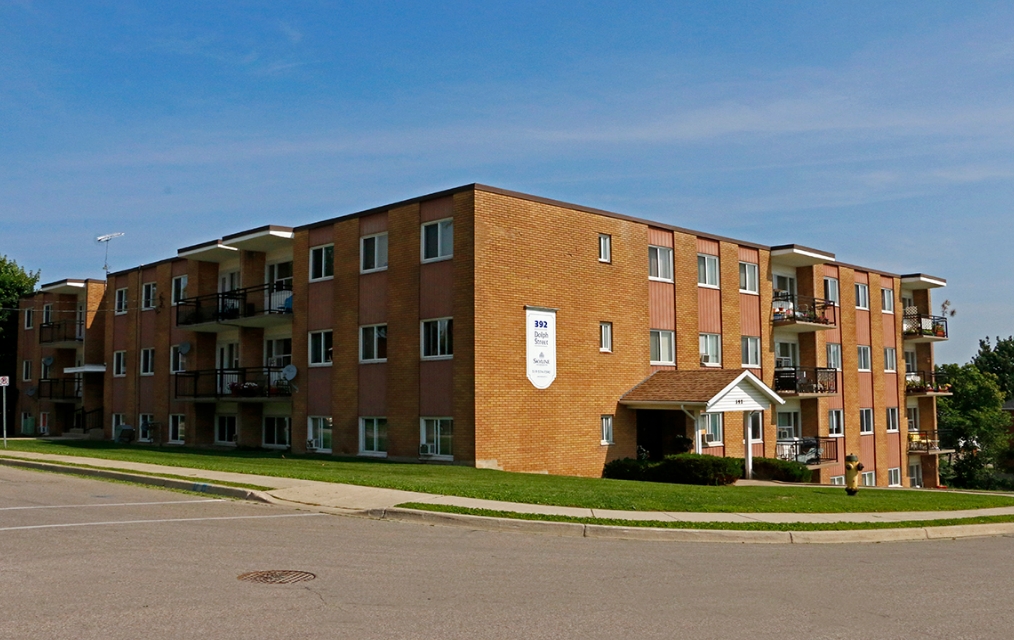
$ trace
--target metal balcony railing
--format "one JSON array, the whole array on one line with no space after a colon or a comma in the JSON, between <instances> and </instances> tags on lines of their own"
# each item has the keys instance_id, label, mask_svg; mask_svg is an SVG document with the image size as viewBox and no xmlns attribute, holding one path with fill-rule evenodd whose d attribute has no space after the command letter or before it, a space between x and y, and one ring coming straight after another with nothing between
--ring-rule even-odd
<instances>
[{"instance_id":1,"label":"metal balcony railing","mask_svg":"<svg viewBox=\"0 0 1014 640\"><path fill-rule=\"evenodd\" d=\"M74 412L74 428L82 429L86 432L92 429L102 429L104 425L103 412L103 408L97 408L87 412L83 407Z\"/></svg>"},{"instance_id":2,"label":"metal balcony railing","mask_svg":"<svg viewBox=\"0 0 1014 640\"><path fill-rule=\"evenodd\" d=\"M794 461L807 465L811 465L834 462L838 461L838 449L841 438L817 437L805 437L800 439L788 440L777 440L776 445L776 457L781 460Z\"/></svg>"},{"instance_id":3,"label":"metal balcony railing","mask_svg":"<svg viewBox=\"0 0 1014 640\"><path fill-rule=\"evenodd\" d=\"M931 372L918 371L906 373L906 392L910 395L938 395L951 394L952 388L946 375L947 374Z\"/></svg>"},{"instance_id":4,"label":"metal balcony railing","mask_svg":"<svg viewBox=\"0 0 1014 640\"><path fill-rule=\"evenodd\" d=\"M832 301L811 296L790 293L783 291L776 291L772 300L773 323L805 323L835 326L837 321L836 306Z\"/></svg>"},{"instance_id":5,"label":"metal balcony railing","mask_svg":"<svg viewBox=\"0 0 1014 640\"><path fill-rule=\"evenodd\" d=\"M231 397L240 400L244 398L284 398L292 396L292 388L289 382L282 374L283 367L259 367L215 369L181 372L174 374L175 382L175 398L180 399L215 398Z\"/></svg>"},{"instance_id":6,"label":"metal balcony railing","mask_svg":"<svg viewBox=\"0 0 1014 640\"><path fill-rule=\"evenodd\" d=\"M83 380L76 378L50 378L48 379L40 379L38 387L38 395L40 399L61 400L76 400L82 398L83 394Z\"/></svg>"},{"instance_id":7,"label":"metal balcony railing","mask_svg":"<svg viewBox=\"0 0 1014 640\"><path fill-rule=\"evenodd\" d=\"M39 340L40 344L47 344L63 342L72 342L83 341L84 334L82 322L71 320L64 320L54 322L44 323L40 325Z\"/></svg>"},{"instance_id":8,"label":"metal balcony railing","mask_svg":"<svg viewBox=\"0 0 1014 640\"><path fill-rule=\"evenodd\" d=\"M908 448L909 452L931 452L940 450L940 443L938 431L908 431Z\"/></svg>"},{"instance_id":9,"label":"metal balcony railing","mask_svg":"<svg viewBox=\"0 0 1014 640\"><path fill-rule=\"evenodd\" d=\"M826 368L789 367L776 369L774 373L774 387L776 392L785 394L800 395L832 395L837 393L837 385L838 377L836 369Z\"/></svg>"},{"instance_id":10,"label":"metal balcony railing","mask_svg":"<svg viewBox=\"0 0 1014 640\"><path fill-rule=\"evenodd\" d=\"M906 311L903 320L903 335L908 338L948 339L948 325L947 318L942 316L934 316L910 311Z\"/></svg>"},{"instance_id":11,"label":"metal balcony railing","mask_svg":"<svg viewBox=\"0 0 1014 640\"><path fill-rule=\"evenodd\" d=\"M226 322L233 320L267 314L284 314L292 312L292 285L290 280L254 286L230 291L183 299L176 306L176 326L186 326L212 322Z\"/></svg>"}]
</instances>

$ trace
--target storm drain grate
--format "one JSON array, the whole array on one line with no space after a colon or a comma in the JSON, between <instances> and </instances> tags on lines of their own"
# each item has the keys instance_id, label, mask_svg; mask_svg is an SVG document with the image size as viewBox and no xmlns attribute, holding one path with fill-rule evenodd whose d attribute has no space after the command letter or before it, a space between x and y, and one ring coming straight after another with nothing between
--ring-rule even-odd
<instances>
[{"instance_id":1,"label":"storm drain grate","mask_svg":"<svg viewBox=\"0 0 1014 640\"><path fill-rule=\"evenodd\" d=\"M243 581L267 584L289 584L313 580L316 576L312 573L303 571L289 570L269 570L267 571L258 571L245 573L238 576L239 580Z\"/></svg>"}]
</instances>

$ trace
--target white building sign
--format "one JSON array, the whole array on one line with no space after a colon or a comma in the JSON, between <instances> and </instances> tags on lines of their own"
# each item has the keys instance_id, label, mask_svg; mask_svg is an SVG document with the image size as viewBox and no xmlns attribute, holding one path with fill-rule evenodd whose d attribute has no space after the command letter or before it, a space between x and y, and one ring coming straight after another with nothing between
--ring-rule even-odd
<instances>
[{"instance_id":1,"label":"white building sign","mask_svg":"<svg viewBox=\"0 0 1014 640\"><path fill-rule=\"evenodd\" d=\"M556 378L556 311L537 307L526 307L526 337L527 377L537 389L547 389Z\"/></svg>"}]
</instances>

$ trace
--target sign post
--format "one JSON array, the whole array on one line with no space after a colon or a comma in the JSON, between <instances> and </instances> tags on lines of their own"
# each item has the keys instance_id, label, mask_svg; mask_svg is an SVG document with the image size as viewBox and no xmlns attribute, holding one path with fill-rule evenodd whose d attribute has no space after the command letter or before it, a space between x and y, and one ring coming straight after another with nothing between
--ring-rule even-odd
<instances>
[{"instance_id":1,"label":"sign post","mask_svg":"<svg viewBox=\"0 0 1014 640\"><path fill-rule=\"evenodd\" d=\"M3 414L3 434L4 448L7 449L7 423L6 400L6 392L9 385L9 376L0 376L0 386L3 390L3 404L2 408Z\"/></svg>"}]
</instances>

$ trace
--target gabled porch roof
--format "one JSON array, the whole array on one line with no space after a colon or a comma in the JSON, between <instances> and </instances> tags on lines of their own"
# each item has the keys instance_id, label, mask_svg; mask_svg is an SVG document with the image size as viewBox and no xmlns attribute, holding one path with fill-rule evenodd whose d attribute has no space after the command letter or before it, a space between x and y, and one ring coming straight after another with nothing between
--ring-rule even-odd
<instances>
[{"instance_id":1,"label":"gabled porch roof","mask_svg":"<svg viewBox=\"0 0 1014 640\"><path fill-rule=\"evenodd\" d=\"M619 403L634 409L657 409L680 410L691 412L734 412L767 410L772 405L781 405L786 402L774 391L748 370L703 369L699 370L657 371L621 397Z\"/></svg>"}]
</instances>

